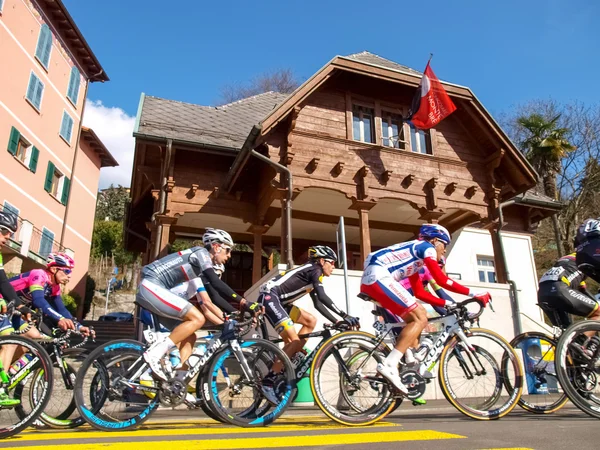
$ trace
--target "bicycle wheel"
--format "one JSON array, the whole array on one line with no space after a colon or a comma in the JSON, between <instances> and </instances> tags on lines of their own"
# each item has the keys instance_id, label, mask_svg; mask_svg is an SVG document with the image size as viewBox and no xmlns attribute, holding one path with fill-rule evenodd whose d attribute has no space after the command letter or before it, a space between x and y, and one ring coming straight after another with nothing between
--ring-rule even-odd
<instances>
[{"instance_id":1,"label":"bicycle wheel","mask_svg":"<svg viewBox=\"0 0 600 450\"><path fill-rule=\"evenodd\" d=\"M2 382L1 386L7 396L3 401L12 400L17 404L10 406L0 406L0 438L5 438L16 434L34 422L44 410L50 399L53 383L52 363L47 353L42 346L35 342L26 338L17 336L0 336L0 354L3 354L7 346L21 346L24 356L31 360L15 374L11 374L0 367L9 378L9 382ZM35 402L30 400L36 398Z\"/></svg>"},{"instance_id":2,"label":"bicycle wheel","mask_svg":"<svg viewBox=\"0 0 600 450\"><path fill-rule=\"evenodd\" d=\"M206 382L207 378L208 369L207 364L200 372L196 379L196 396L198 404L204 413L210 418L218 422L224 423L228 423L225 419L221 418L217 412L213 410L210 403L206 400L202 392L202 385ZM225 383L228 383L227 379Z\"/></svg>"},{"instance_id":3,"label":"bicycle wheel","mask_svg":"<svg viewBox=\"0 0 600 450\"><path fill-rule=\"evenodd\" d=\"M595 333L595 336L600 336L600 321L585 320L572 325L563 332L557 344L555 359L559 381L566 395L577 407L590 416L600 418L600 386L598 379L600 372L600 359L599 350L590 358L581 353L582 344L587 340L587 336L582 333L588 332Z\"/></svg>"},{"instance_id":4,"label":"bicycle wheel","mask_svg":"<svg viewBox=\"0 0 600 450\"><path fill-rule=\"evenodd\" d=\"M441 389L448 401L462 413L472 418L480 420L491 420L501 418L510 412L517 404L522 393L523 379L520 363L514 350L507 341L497 334L491 331L482 329L472 329L465 332L468 338L469 349L456 335L445 346L440 358L439 376ZM505 357L507 361L505 370L501 369L500 362Z\"/></svg>"},{"instance_id":5,"label":"bicycle wheel","mask_svg":"<svg viewBox=\"0 0 600 450\"><path fill-rule=\"evenodd\" d=\"M254 427L268 425L278 418L290 404L296 390L293 367L288 357L276 344L260 339L244 341L240 344L245 358L252 375L252 379L248 379L244 373L233 349L229 346L221 350L212 357L208 365L208 369L203 381L202 392L214 412L221 418L234 425L245 427ZM284 361L284 369L281 376L277 381L276 389L280 402L260 415L253 413L261 402L265 401L262 392L262 380L269 372L273 364L279 360Z\"/></svg>"},{"instance_id":6,"label":"bicycle wheel","mask_svg":"<svg viewBox=\"0 0 600 450\"><path fill-rule=\"evenodd\" d=\"M561 409L568 400L559 383L554 361L557 340L541 332L526 332L515 337L510 343L512 347L523 352L525 367L525 378L527 389L527 395L524 391L518 403L520 407L530 412L541 414L549 414ZM503 358L503 370L505 370L508 360Z\"/></svg>"},{"instance_id":7,"label":"bicycle wheel","mask_svg":"<svg viewBox=\"0 0 600 450\"><path fill-rule=\"evenodd\" d=\"M129 340L119 340L110 342L96 349L85 359L78 372L75 385L75 400L80 415L93 427L105 431L120 431L138 427L154 412L159 405L159 397L154 382L144 383L144 375L148 372L148 367L142 357L145 347L137 341Z\"/></svg>"},{"instance_id":8,"label":"bicycle wheel","mask_svg":"<svg viewBox=\"0 0 600 450\"><path fill-rule=\"evenodd\" d=\"M333 420L344 425L354 426L371 424L386 416L396 406L396 399L386 380L376 372L376 364L383 361L390 349L384 344L377 346L378 342L374 336L364 332L343 332L326 340L314 357L310 372L311 389L316 402L322 411Z\"/></svg>"}]
</instances>

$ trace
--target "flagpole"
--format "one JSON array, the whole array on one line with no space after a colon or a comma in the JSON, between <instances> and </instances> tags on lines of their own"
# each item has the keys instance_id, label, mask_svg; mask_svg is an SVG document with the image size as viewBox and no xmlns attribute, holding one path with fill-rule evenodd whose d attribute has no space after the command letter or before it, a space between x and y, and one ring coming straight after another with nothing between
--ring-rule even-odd
<instances>
[{"instance_id":1,"label":"flagpole","mask_svg":"<svg viewBox=\"0 0 600 450\"><path fill-rule=\"evenodd\" d=\"M433 53L430 53L430 56L427 64L429 64L433 57Z\"/></svg>"}]
</instances>

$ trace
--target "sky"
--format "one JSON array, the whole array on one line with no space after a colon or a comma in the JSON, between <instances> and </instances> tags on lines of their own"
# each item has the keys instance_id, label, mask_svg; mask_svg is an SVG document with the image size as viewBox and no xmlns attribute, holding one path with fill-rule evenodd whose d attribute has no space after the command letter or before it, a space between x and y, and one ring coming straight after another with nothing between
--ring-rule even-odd
<instances>
[{"instance_id":1,"label":"sky","mask_svg":"<svg viewBox=\"0 0 600 450\"><path fill-rule=\"evenodd\" d=\"M129 186L134 142L131 136L141 93L181 101L205 105L217 105L222 87L228 84L243 83L267 71L289 67L302 81L307 79L336 55L346 55L366 50L420 71L424 70L429 54L433 53L432 68L440 79L469 87L492 114L496 116L532 99L549 98L564 102L579 100L591 104L600 103L600 90L596 87L600 64L600 27L594 22L600 15L600 3L592 0L515 0L492 1L472 0L409 2L398 0L381 3L349 0L194 1L184 0L169 2L153 0L62 0L110 78L109 82L91 84L83 123L93 128L122 166L101 171L101 189L111 183Z\"/></svg>"}]
</instances>

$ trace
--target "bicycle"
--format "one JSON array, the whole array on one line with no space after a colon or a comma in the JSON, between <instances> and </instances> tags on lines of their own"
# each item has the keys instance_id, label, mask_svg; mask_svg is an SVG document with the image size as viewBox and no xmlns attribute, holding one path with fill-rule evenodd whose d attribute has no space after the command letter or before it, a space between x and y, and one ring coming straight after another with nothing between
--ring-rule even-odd
<instances>
[{"instance_id":1,"label":"bicycle","mask_svg":"<svg viewBox=\"0 0 600 450\"><path fill-rule=\"evenodd\" d=\"M550 414L559 410L567 403L568 398L562 389L558 377L555 362L555 357L557 342L563 332L562 328L554 326L552 336L542 332L533 331L522 333L513 338L510 344L514 349L519 349L523 352L525 369L525 378L529 394L523 394L518 403L520 407L530 412L540 414Z\"/></svg>"},{"instance_id":2,"label":"bicycle","mask_svg":"<svg viewBox=\"0 0 600 450\"><path fill-rule=\"evenodd\" d=\"M600 372L600 348L597 344L600 340L600 321L590 320L583 320L568 327L561 335L556 346L555 361L559 382L569 400L585 413L593 417L600 418L600 386L598 379ZM586 336L585 332L593 334L593 336ZM593 346L589 344L593 341Z\"/></svg>"},{"instance_id":3,"label":"bicycle","mask_svg":"<svg viewBox=\"0 0 600 450\"><path fill-rule=\"evenodd\" d=\"M523 378L519 361L514 349L499 335L489 330L478 328L469 328L467 324L474 323L483 312L483 305L475 298L458 303L446 316L428 319L429 323L440 324L442 329L423 360L403 367L400 376L404 384L410 388L407 397L412 400L423 396L427 385L435 376L433 371L439 361L439 382L445 397L456 409L469 417L480 420L498 419L509 413L517 404L522 392ZM401 325L394 324L386 328L378 337L362 332L345 332L334 336L325 342L315 357L311 369L311 382L317 404L333 420L346 425L366 425L376 422L391 412L402 397L390 383L376 372L376 364L383 361L390 350L384 341L394 327ZM507 357L506 371L502 371L497 361ZM473 303L478 303L479 311L470 313L467 306ZM361 398L361 403L348 400L347 392L353 392L354 398ZM474 380L475 386L465 391L465 384ZM368 301L374 301L364 294L359 294L359 298ZM491 392L481 392L486 387L491 388ZM332 380L327 379L327 374L333 374Z\"/></svg>"},{"instance_id":4,"label":"bicycle","mask_svg":"<svg viewBox=\"0 0 600 450\"><path fill-rule=\"evenodd\" d=\"M47 353L40 344L24 337L9 335L0 337L0 350L5 346L17 346L23 350L23 355L9 368L4 368L0 361L0 387L9 398L15 401L15 405L9 406L0 406L0 439L12 436L34 423L43 412L50 399L53 385L53 378L52 363ZM21 315L14 308L12 302L8 306L10 317L14 314ZM30 401L24 402L24 398Z\"/></svg>"},{"instance_id":5,"label":"bicycle","mask_svg":"<svg viewBox=\"0 0 600 450\"><path fill-rule=\"evenodd\" d=\"M147 346L132 340L112 341L94 350L83 363L78 373L75 385L75 397L78 410L82 417L95 428L106 431L124 430L137 427L150 417L160 404L171 407L184 403L188 385L198 374L205 398L212 412L222 419L234 425L251 427L269 425L282 414L288 406L295 387L293 383L293 371L290 360L276 345L261 339L239 340L243 329L253 323L253 318L240 322L228 319L223 326L223 331L208 341L205 353L191 362L188 370L171 373L168 381L158 381L148 384L141 383L141 376L153 373L142 356ZM245 417L246 406L240 412L238 403L220 401L222 393L228 398L244 399L253 403L262 401L265 396L262 386L262 382L275 360L283 360L284 370L280 378L281 398L273 411L261 417ZM218 376L222 368L226 368L228 375L234 382L222 383Z\"/></svg>"}]
</instances>

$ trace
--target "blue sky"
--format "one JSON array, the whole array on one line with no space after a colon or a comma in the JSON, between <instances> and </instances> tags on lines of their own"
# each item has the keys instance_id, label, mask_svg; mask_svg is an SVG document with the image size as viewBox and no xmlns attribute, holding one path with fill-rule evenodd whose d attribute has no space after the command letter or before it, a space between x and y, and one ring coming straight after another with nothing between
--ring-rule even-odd
<instances>
[{"instance_id":1,"label":"blue sky","mask_svg":"<svg viewBox=\"0 0 600 450\"><path fill-rule=\"evenodd\" d=\"M93 50L111 79L109 83L92 85L87 96L107 108L119 108L128 116L135 115L141 93L205 105L217 104L221 86L229 83L244 82L268 70L289 67L304 81L337 54L344 55L366 50L422 71L430 52L434 53L432 67L440 79L469 86L492 113L496 115L530 99L552 97L560 101L581 100L596 104L600 99L600 90L596 88L600 65L598 54L600 31L594 19L600 17L600 2L589 0L452 1L404 2L326 1L184 1L168 2L153 0L63 0Z\"/></svg>"}]
</instances>

